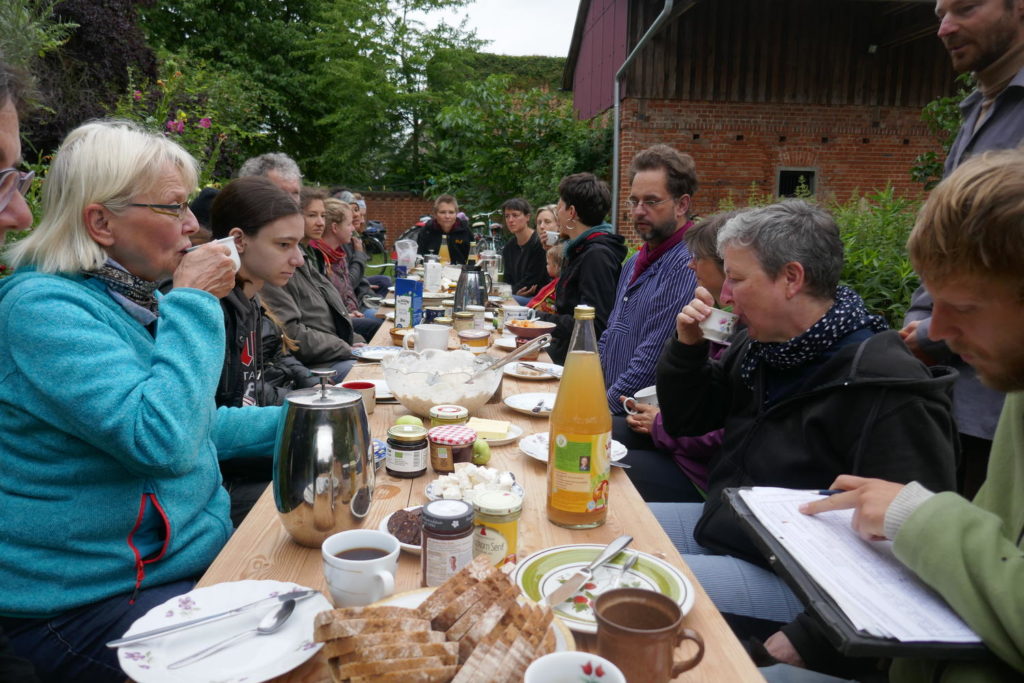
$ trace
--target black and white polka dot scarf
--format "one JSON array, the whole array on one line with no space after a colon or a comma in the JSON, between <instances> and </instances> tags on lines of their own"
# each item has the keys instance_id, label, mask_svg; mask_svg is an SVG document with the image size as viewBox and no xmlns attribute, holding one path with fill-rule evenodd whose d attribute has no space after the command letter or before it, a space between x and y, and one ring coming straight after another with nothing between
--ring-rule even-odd
<instances>
[{"instance_id":1,"label":"black and white polka dot scarf","mask_svg":"<svg viewBox=\"0 0 1024 683\"><path fill-rule=\"evenodd\" d=\"M840 286L837 290L833 305L826 314L803 333L785 342L751 342L741 365L740 374L742 380L750 389L754 387L753 375L762 362L771 368L782 370L796 368L813 360L829 349L840 339L862 328L870 328L877 333L888 328L883 318L869 313L859 295L848 287Z\"/></svg>"}]
</instances>

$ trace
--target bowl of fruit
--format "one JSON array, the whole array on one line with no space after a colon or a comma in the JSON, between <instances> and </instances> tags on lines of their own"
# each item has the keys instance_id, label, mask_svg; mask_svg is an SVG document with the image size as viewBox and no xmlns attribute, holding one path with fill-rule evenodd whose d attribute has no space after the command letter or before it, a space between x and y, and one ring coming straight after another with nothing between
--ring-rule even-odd
<instances>
[{"instance_id":1,"label":"bowl of fruit","mask_svg":"<svg viewBox=\"0 0 1024 683\"><path fill-rule=\"evenodd\" d=\"M527 339L532 339L551 332L556 327L555 323L539 320L506 320L505 329L513 334L518 338Z\"/></svg>"}]
</instances>

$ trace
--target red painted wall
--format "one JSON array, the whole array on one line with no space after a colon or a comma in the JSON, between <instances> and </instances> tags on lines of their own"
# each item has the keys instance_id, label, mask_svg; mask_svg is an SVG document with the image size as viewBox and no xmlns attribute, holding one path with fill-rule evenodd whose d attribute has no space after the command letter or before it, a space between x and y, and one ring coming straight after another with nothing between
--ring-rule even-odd
<instances>
[{"instance_id":1,"label":"red painted wall","mask_svg":"<svg viewBox=\"0 0 1024 683\"><path fill-rule=\"evenodd\" d=\"M613 84L616 71L620 68L627 55L628 15L628 3L617 0L592 0L584 28L573 84L574 104L581 119L590 119L608 108L613 100Z\"/></svg>"},{"instance_id":2,"label":"red painted wall","mask_svg":"<svg viewBox=\"0 0 1024 683\"><path fill-rule=\"evenodd\" d=\"M920 119L920 109L891 107L758 104L627 99L622 102L622 161L620 181L620 231L634 245L638 243L623 202L629 195L629 164L637 152L655 143L667 143L695 158L700 186L693 205L695 212L705 216L714 213L730 193L737 205L744 206L752 183L762 192L776 193L777 170L781 167L808 167L816 170L816 194L819 199L845 201L856 193L864 194L891 184L904 196L922 196L924 188L910 179L909 170L918 154L931 150L942 152Z\"/></svg>"}]
</instances>

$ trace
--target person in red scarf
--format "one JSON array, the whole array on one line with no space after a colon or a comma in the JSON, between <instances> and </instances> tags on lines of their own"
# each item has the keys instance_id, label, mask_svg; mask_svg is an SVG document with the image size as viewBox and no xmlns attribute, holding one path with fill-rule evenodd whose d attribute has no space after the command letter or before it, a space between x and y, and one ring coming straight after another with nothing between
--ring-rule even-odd
<instances>
[{"instance_id":1,"label":"person in red scarf","mask_svg":"<svg viewBox=\"0 0 1024 683\"><path fill-rule=\"evenodd\" d=\"M555 294L563 257L561 249L549 249L546 253L546 263L547 273L550 279L527 304L528 307L536 310L540 313L556 313Z\"/></svg>"},{"instance_id":2,"label":"person in red scarf","mask_svg":"<svg viewBox=\"0 0 1024 683\"><path fill-rule=\"evenodd\" d=\"M384 321L371 314L367 316L360 307L348 275L349 271L344 245L350 243L354 234L353 212L349 204L337 199L329 198L324 201L326 226L320 239L311 240L310 245L318 251L322 258L318 260L319 269L337 289L350 315L355 331L367 340L371 339Z\"/></svg>"}]
</instances>

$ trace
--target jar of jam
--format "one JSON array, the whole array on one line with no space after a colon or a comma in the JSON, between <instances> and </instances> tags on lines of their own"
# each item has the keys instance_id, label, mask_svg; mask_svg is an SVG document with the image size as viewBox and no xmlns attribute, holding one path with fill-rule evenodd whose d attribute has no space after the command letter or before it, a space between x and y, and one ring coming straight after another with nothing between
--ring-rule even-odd
<instances>
[{"instance_id":1,"label":"jar of jam","mask_svg":"<svg viewBox=\"0 0 1024 683\"><path fill-rule=\"evenodd\" d=\"M473 560L473 524L474 514L473 507L461 500L437 500L424 504L422 516L421 567L422 587L439 586Z\"/></svg>"},{"instance_id":2,"label":"jar of jam","mask_svg":"<svg viewBox=\"0 0 1024 683\"><path fill-rule=\"evenodd\" d=\"M454 297L449 299L442 299L442 305L445 309L445 317L451 318L454 313Z\"/></svg>"},{"instance_id":3,"label":"jar of jam","mask_svg":"<svg viewBox=\"0 0 1024 683\"><path fill-rule=\"evenodd\" d=\"M469 413L468 409L462 406L451 404L443 404L432 407L429 412L431 427L465 424L469 419Z\"/></svg>"},{"instance_id":4,"label":"jar of jam","mask_svg":"<svg viewBox=\"0 0 1024 683\"><path fill-rule=\"evenodd\" d=\"M438 324L447 326L452 327L454 323L453 319L449 316L444 316L433 319L434 324Z\"/></svg>"},{"instance_id":5,"label":"jar of jam","mask_svg":"<svg viewBox=\"0 0 1024 683\"><path fill-rule=\"evenodd\" d=\"M392 426L388 431L387 448L385 458L385 465L386 471L389 475L400 478L413 478L418 477L426 473L428 454L427 429L421 426L405 424Z\"/></svg>"},{"instance_id":6,"label":"jar of jam","mask_svg":"<svg viewBox=\"0 0 1024 683\"><path fill-rule=\"evenodd\" d=\"M449 473L455 471L455 464L461 462L472 462L473 448L477 435L473 429L460 425L446 425L431 428L428 433L428 438L430 446L430 460L432 469L438 473Z\"/></svg>"},{"instance_id":7,"label":"jar of jam","mask_svg":"<svg viewBox=\"0 0 1024 683\"><path fill-rule=\"evenodd\" d=\"M518 526L523 504L522 497L515 493L506 491L487 491L476 496L474 500L475 516L475 526L473 536L473 556L486 555L496 567L517 562Z\"/></svg>"}]
</instances>

